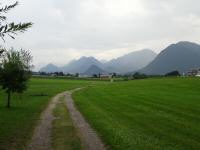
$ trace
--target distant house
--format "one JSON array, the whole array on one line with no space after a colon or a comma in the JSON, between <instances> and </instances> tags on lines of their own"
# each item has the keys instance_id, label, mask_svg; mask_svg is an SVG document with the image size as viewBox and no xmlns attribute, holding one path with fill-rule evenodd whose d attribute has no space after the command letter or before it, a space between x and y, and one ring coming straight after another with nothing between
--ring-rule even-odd
<instances>
[{"instance_id":1,"label":"distant house","mask_svg":"<svg viewBox=\"0 0 200 150\"><path fill-rule=\"evenodd\" d=\"M199 77L200 77L200 69L199 69L196 76Z\"/></svg>"},{"instance_id":2,"label":"distant house","mask_svg":"<svg viewBox=\"0 0 200 150\"><path fill-rule=\"evenodd\" d=\"M88 78L93 76L91 75L79 74L79 76L77 77L82 78Z\"/></svg>"},{"instance_id":3,"label":"distant house","mask_svg":"<svg viewBox=\"0 0 200 150\"><path fill-rule=\"evenodd\" d=\"M58 76L56 75L58 74L54 73L49 74L53 77Z\"/></svg>"},{"instance_id":4,"label":"distant house","mask_svg":"<svg viewBox=\"0 0 200 150\"><path fill-rule=\"evenodd\" d=\"M113 78L112 77L112 74L100 74L100 78L109 79Z\"/></svg>"},{"instance_id":5,"label":"distant house","mask_svg":"<svg viewBox=\"0 0 200 150\"><path fill-rule=\"evenodd\" d=\"M194 69L190 69L186 74L188 76L196 76L200 77L200 68L192 68Z\"/></svg>"}]
</instances>

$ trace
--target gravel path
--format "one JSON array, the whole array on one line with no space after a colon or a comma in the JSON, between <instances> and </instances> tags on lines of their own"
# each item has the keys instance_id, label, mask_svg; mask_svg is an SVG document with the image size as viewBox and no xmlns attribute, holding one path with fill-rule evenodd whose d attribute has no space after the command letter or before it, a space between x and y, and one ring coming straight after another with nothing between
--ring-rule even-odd
<instances>
[{"instance_id":1,"label":"gravel path","mask_svg":"<svg viewBox=\"0 0 200 150\"><path fill-rule=\"evenodd\" d=\"M96 133L90 126L86 121L79 111L76 108L73 102L71 95L74 91L81 90L79 89L74 89L76 90L61 93L55 96L42 114L40 119L41 119L38 125L34 131L33 136L30 143L27 148L27 150L52 150L51 143L51 135L52 123L54 119L55 119L53 115L53 111L56 106L56 105L61 97L65 96L66 107L68 108L71 117L75 126L80 134L81 141L85 147L86 150L104 150L106 149L104 145Z\"/></svg>"},{"instance_id":2,"label":"gravel path","mask_svg":"<svg viewBox=\"0 0 200 150\"><path fill-rule=\"evenodd\" d=\"M66 93L62 93L57 95L56 95L52 100L48 106L42 114L40 118L40 121L38 125L34 131L33 136L30 143L27 148L27 150L51 150L51 133L52 123L55 118L54 118L53 114L53 110L58 102L58 100Z\"/></svg>"}]
</instances>

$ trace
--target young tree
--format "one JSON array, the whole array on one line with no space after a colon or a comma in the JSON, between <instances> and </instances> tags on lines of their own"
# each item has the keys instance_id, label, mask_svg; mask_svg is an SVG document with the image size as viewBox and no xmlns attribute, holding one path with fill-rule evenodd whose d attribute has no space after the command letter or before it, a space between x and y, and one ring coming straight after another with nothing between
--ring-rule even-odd
<instances>
[{"instance_id":1,"label":"young tree","mask_svg":"<svg viewBox=\"0 0 200 150\"><path fill-rule=\"evenodd\" d=\"M0 65L0 85L1 85L3 89L5 89L8 94L8 102L7 106L10 107L10 96L11 92L23 92L26 88L26 81L29 79L30 75L30 63L32 59L32 58L28 52L23 50L19 51L14 51L13 49L5 53L5 49L0 44L0 60L1 58ZM3 5L0 2L0 39L2 39L5 43L5 37L8 36L12 38L13 39L15 39L14 35L25 32L26 30L32 26L32 22L26 23L19 23L17 24L13 22L7 22L7 19L6 14L11 10L16 7L19 3L16 1L14 4L1 6Z\"/></svg>"},{"instance_id":2,"label":"young tree","mask_svg":"<svg viewBox=\"0 0 200 150\"><path fill-rule=\"evenodd\" d=\"M8 94L7 101L7 106L9 109L10 105L11 93L22 93L26 90L27 86L27 82L31 76L31 67L32 57L29 52L24 50L16 51L13 49L11 49L3 54L2 57L2 61L0 69L0 82L2 86L2 87L6 92Z\"/></svg>"}]
</instances>

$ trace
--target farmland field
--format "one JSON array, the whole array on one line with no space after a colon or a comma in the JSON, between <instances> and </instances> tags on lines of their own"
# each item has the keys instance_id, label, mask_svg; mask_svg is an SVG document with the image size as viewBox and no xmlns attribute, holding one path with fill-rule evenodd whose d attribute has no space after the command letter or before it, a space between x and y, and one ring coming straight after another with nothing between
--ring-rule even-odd
<instances>
[{"instance_id":1,"label":"farmland field","mask_svg":"<svg viewBox=\"0 0 200 150\"><path fill-rule=\"evenodd\" d=\"M35 126L39 118L40 114L44 109L47 105L50 99L56 94L66 90L73 89L78 87L82 87L92 83L93 82L79 80L49 79L41 79L32 79L29 84L30 89L29 87L28 91L21 95L15 94L11 96L11 109L5 108L6 101L6 95L2 90L0 93L0 150L8 150L23 149L26 145L32 134L34 126Z\"/></svg>"},{"instance_id":2,"label":"farmland field","mask_svg":"<svg viewBox=\"0 0 200 150\"><path fill-rule=\"evenodd\" d=\"M91 86L73 94L73 97L78 108L82 113L86 119L98 133L110 150L148 150L195 150L200 149L200 78L164 78L162 79L153 79L139 80L126 82L112 83L105 85Z\"/></svg>"}]
</instances>

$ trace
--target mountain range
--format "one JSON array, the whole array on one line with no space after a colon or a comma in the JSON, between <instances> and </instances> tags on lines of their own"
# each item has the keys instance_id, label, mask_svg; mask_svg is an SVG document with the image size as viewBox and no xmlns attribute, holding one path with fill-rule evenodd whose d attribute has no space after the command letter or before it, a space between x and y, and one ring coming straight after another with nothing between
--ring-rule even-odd
<instances>
[{"instance_id":1,"label":"mountain range","mask_svg":"<svg viewBox=\"0 0 200 150\"><path fill-rule=\"evenodd\" d=\"M74 60L68 64L62 67L58 67L52 64L48 64L48 65L40 69L40 71L45 72L51 72L62 71L65 73L79 73L89 75L103 73L111 73L115 72L121 74L139 72L144 73L150 75L163 75L172 71L179 71L181 74L186 72L192 68L200 68L200 45L192 42L183 41L175 44L170 45L159 53L158 55L151 50L146 49L139 51L135 51L126 55L117 58L107 62L100 61L93 57L82 57L78 60Z\"/></svg>"},{"instance_id":2,"label":"mountain range","mask_svg":"<svg viewBox=\"0 0 200 150\"><path fill-rule=\"evenodd\" d=\"M52 64L50 64L40 69L40 72L55 72L55 70L61 70L65 73L75 73L86 74L86 72L89 76L93 71L93 73L98 74L102 72L106 73L112 73L114 72L122 74L130 71L135 71L144 67L152 61L153 61L156 56L156 52L155 54L152 50L145 49L145 50L138 51L130 53L120 57L107 62L103 63L100 61L93 57L86 57L84 56L77 60L74 60L72 61L68 64L62 67L58 67Z\"/></svg>"},{"instance_id":3,"label":"mountain range","mask_svg":"<svg viewBox=\"0 0 200 150\"><path fill-rule=\"evenodd\" d=\"M60 68L62 69L64 73L83 73L93 65L98 66L96 67L102 68L103 66L103 64L95 58L93 57L86 57L84 56L77 60L74 60L68 64L63 67Z\"/></svg>"}]
</instances>

